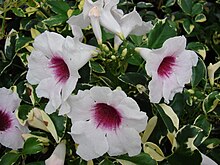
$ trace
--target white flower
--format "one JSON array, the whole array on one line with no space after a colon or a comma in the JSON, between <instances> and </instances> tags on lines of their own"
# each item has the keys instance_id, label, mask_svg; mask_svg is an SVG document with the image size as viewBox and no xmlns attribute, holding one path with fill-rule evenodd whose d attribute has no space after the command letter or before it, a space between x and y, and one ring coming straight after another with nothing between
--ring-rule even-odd
<instances>
[{"instance_id":1,"label":"white flower","mask_svg":"<svg viewBox=\"0 0 220 165\"><path fill-rule=\"evenodd\" d=\"M107 87L99 87L95 86L88 90L83 91L79 91L77 95L69 97L69 101L72 108L69 114L67 114L71 119L72 123L71 134L75 142L79 145L77 149L77 154L86 160L90 160L101 156L107 152L110 156L114 156L123 154L127 153L132 156L139 154L141 150L141 139L139 133L145 129L147 120L147 117L145 113L140 111L138 104L131 98L126 96L126 94L122 91L117 89L113 91Z\"/></svg>"},{"instance_id":2,"label":"white flower","mask_svg":"<svg viewBox=\"0 0 220 165\"><path fill-rule=\"evenodd\" d=\"M22 148L23 146L24 141L21 135L23 134L21 133L26 133L28 132L28 128L20 125L16 117L15 112L19 105L20 105L20 101L21 101L17 94L18 93L14 93L10 90L5 88L0 88L0 120L1 118L0 125L0 143L5 146L9 148L16 149Z\"/></svg>"},{"instance_id":3,"label":"white flower","mask_svg":"<svg viewBox=\"0 0 220 165\"><path fill-rule=\"evenodd\" d=\"M52 113L62 104L60 110L60 114L64 114L68 112L69 108L65 101L69 96L75 88L77 82L80 77L78 71L81 67L87 63L92 56L92 52L97 48L82 43L76 38L69 37L65 38L59 34L52 32L47 31L36 37L34 43L33 42L34 49L28 59L28 69L27 78L28 82L35 85L39 84L36 89L37 97L44 97L50 99L45 109L47 113Z\"/></svg>"},{"instance_id":4,"label":"white flower","mask_svg":"<svg viewBox=\"0 0 220 165\"><path fill-rule=\"evenodd\" d=\"M201 153L202 157L202 161L201 165L217 165L217 163L215 162L207 156L206 155Z\"/></svg>"},{"instance_id":5,"label":"white flower","mask_svg":"<svg viewBox=\"0 0 220 165\"><path fill-rule=\"evenodd\" d=\"M58 144L52 154L45 162L46 165L64 165L66 152L66 146L64 142L62 142Z\"/></svg>"},{"instance_id":6,"label":"white flower","mask_svg":"<svg viewBox=\"0 0 220 165\"><path fill-rule=\"evenodd\" d=\"M118 0L114 0L110 1L96 0L98 1L94 2L91 0L85 0L83 11L82 13L76 16L72 16L67 22L72 28L73 35L78 37L81 41L82 37L82 33L79 28L83 29L90 25L91 23L93 30L93 31L97 40L98 44L102 44L102 38L101 29L100 25L101 25L108 30L120 36L121 34L121 29L119 25L112 15L110 11L112 7L116 5L120 1Z\"/></svg>"},{"instance_id":7,"label":"white flower","mask_svg":"<svg viewBox=\"0 0 220 165\"><path fill-rule=\"evenodd\" d=\"M133 35L140 36L145 34L151 30L153 26L150 21L148 22L144 22L138 13L134 7L134 9L133 11L129 13L124 15L123 11L116 8L113 8L112 10L112 14L119 24L122 30L122 34L123 34L125 38L129 35ZM120 45L123 41L116 35L114 39L114 46L116 50L117 50Z\"/></svg>"},{"instance_id":8,"label":"white flower","mask_svg":"<svg viewBox=\"0 0 220 165\"><path fill-rule=\"evenodd\" d=\"M149 92L150 101L154 103L159 103L162 97L163 97L166 103L169 103L169 100L172 100L176 92L182 92L183 88L185 84L189 83L192 75L192 66L197 65L198 57L195 52L185 49L186 45L186 38L183 36L179 36L170 38L164 42L162 48L156 49L151 50L146 48L135 48L146 61L146 66L145 66L147 74L153 78L149 83L149 87L150 93Z\"/></svg>"}]
</instances>

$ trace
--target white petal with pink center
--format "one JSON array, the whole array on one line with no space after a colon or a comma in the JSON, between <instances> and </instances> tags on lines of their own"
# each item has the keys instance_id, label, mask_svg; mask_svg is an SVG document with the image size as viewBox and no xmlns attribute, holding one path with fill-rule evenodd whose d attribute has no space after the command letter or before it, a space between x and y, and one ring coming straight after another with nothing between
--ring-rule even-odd
<instances>
[{"instance_id":1,"label":"white petal with pink center","mask_svg":"<svg viewBox=\"0 0 220 165\"><path fill-rule=\"evenodd\" d=\"M80 77L78 70L82 67L89 61L92 56L92 53L95 51L96 47L95 47L81 43L77 38L73 38L69 37L65 38L59 34L52 32L46 31L37 37L33 43L34 49L31 54L28 58L28 69L27 78L28 82L34 85L38 85L36 89L37 96L40 97L48 98L49 101L45 109L47 113L53 113L61 104L61 109L60 114L68 113L69 109L62 108L62 103L66 107L68 107L65 102L75 88L77 82Z\"/></svg>"},{"instance_id":2,"label":"white petal with pink center","mask_svg":"<svg viewBox=\"0 0 220 165\"><path fill-rule=\"evenodd\" d=\"M101 156L107 152L110 156L114 156L128 153L130 157L139 154L141 150L141 138L138 134L145 129L147 121L147 117L145 112L141 112L139 107L137 103L132 98L128 97L122 90L116 89L112 91L109 87L102 87L94 86L89 90L79 91L77 95L69 97L68 101L71 106L71 110L69 114L67 114L70 118L72 122L72 127L70 133L75 142L79 145L77 149L77 154L81 157L86 160L90 160Z\"/></svg>"},{"instance_id":3,"label":"white petal with pink center","mask_svg":"<svg viewBox=\"0 0 220 165\"><path fill-rule=\"evenodd\" d=\"M25 126L21 126L18 121L16 117L15 112L19 105L20 105L20 101L21 101L17 94L18 93L14 93L10 90L5 88L0 88L0 116L1 120L0 125L0 143L5 146L9 148L16 149L22 148L23 146L24 141L21 135L23 134L21 133L26 133L29 131L27 127Z\"/></svg>"},{"instance_id":4,"label":"white petal with pink center","mask_svg":"<svg viewBox=\"0 0 220 165\"><path fill-rule=\"evenodd\" d=\"M170 100L172 100L175 94L182 91L185 85L190 82L192 74L192 67L196 65L198 61L198 57L196 53L190 50L186 50L186 38L183 36L179 36L171 38L166 40L161 48L157 49L153 49L151 50L147 48L135 48L146 61L146 66L145 66L147 74L153 78L149 83L149 87L150 93L149 92L150 101L154 103L159 103L163 97L166 103L169 103Z\"/></svg>"}]
</instances>

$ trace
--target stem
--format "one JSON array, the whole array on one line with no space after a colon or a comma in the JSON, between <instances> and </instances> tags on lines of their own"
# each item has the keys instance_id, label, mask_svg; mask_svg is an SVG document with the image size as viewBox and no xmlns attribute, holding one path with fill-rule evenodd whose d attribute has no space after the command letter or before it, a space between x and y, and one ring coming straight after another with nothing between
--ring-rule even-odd
<instances>
[{"instance_id":1,"label":"stem","mask_svg":"<svg viewBox=\"0 0 220 165\"><path fill-rule=\"evenodd\" d=\"M6 19L6 13L5 8L4 6L4 11L2 23L2 31L1 29L2 33L2 38L4 36L5 32L5 19L6 21L5 17Z\"/></svg>"}]
</instances>

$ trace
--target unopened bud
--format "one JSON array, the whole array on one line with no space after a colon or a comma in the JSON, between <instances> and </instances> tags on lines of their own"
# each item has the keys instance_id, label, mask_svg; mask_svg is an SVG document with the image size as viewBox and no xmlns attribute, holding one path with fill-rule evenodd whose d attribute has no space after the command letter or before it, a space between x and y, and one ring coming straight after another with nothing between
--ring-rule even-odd
<instances>
[{"instance_id":1,"label":"unopened bud","mask_svg":"<svg viewBox=\"0 0 220 165\"><path fill-rule=\"evenodd\" d=\"M122 55L124 58L127 54L127 48L123 49L121 56Z\"/></svg>"},{"instance_id":2,"label":"unopened bud","mask_svg":"<svg viewBox=\"0 0 220 165\"><path fill-rule=\"evenodd\" d=\"M109 49L107 45L106 44L102 44L102 47L104 51L109 52Z\"/></svg>"},{"instance_id":3,"label":"unopened bud","mask_svg":"<svg viewBox=\"0 0 220 165\"><path fill-rule=\"evenodd\" d=\"M116 56L114 55L112 55L111 58L112 60L116 60Z\"/></svg>"}]
</instances>

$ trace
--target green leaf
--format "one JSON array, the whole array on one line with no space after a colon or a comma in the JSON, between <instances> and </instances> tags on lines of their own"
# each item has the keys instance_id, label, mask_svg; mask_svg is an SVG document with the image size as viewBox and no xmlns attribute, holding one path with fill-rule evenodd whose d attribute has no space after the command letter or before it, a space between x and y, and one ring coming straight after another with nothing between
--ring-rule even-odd
<instances>
[{"instance_id":1,"label":"green leaf","mask_svg":"<svg viewBox=\"0 0 220 165\"><path fill-rule=\"evenodd\" d=\"M212 127L207 118L208 117L202 114L200 115L196 118L196 119L194 123L194 125L202 129L203 130L199 133L197 138L194 143L195 143L196 146L199 146L209 135L211 131Z\"/></svg>"},{"instance_id":2,"label":"green leaf","mask_svg":"<svg viewBox=\"0 0 220 165\"><path fill-rule=\"evenodd\" d=\"M206 57L206 49L207 51L206 45L200 42L190 42L189 44L188 42L187 49L195 50L193 51L197 52L200 56L201 55L203 59L204 61Z\"/></svg>"},{"instance_id":3,"label":"green leaf","mask_svg":"<svg viewBox=\"0 0 220 165\"><path fill-rule=\"evenodd\" d=\"M64 135L66 130L67 118L68 117L60 115L56 112L55 112L51 114L50 117L52 121L53 122L57 132L57 134L61 139Z\"/></svg>"},{"instance_id":4,"label":"green leaf","mask_svg":"<svg viewBox=\"0 0 220 165\"><path fill-rule=\"evenodd\" d=\"M70 9L70 6L64 1L48 1L46 2L50 5L48 6L51 6L52 11L53 11L57 14L66 15L68 10Z\"/></svg>"},{"instance_id":5,"label":"green leaf","mask_svg":"<svg viewBox=\"0 0 220 165\"><path fill-rule=\"evenodd\" d=\"M25 124L26 120L27 120L29 115L30 115L30 113L33 108L32 106L25 104L21 105L20 105L18 109L17 114L18 119L20 122L21 123Z\"/></svg>"},{"instance_id":6,"label":"green leaf","mask_svg":"<svg viewBox=\"0 0 220 165\"><path fill-rule=\"evenodd\" d=\"M204 144L207 148L212 149L217 147L220 146L220 139L218 138L210 138L206 139L203 143L203 146Z\"/></svg>"},{"instance_id":7,"label":"green leaf","mask_svg":"<svg viewBox=\"0 0 220 165\"><path fill-rule=\"evenodd\" d=\"M18 160L21 155L19 152L15 151L13 151L13 150L9 152L4 154L1 158L0 160L0 164L3 165L11 165L15 164L17 160Z\"/></svg>"},{"instance_id":8,"label":"green leaf","mask_svg":"<svg viewBox=\"0 0 220 165\"><path fill-rule=\"evenodd\" d=\"M33 137L29 138L25 141L22 152L24 154L35 154L41 152L43 149L44 148L43 143L39 142L37 138L36 138Z\"/></svg>"},{"instance_id":9,"label":"green leaf","mask_svg":"<svg viewBox=\"0 0 220 165\"><path fill-rule=\"evenodd\" d=\"M130 157L127 155L118 156L117 159L120 163L120 160L125 160L129 162L134 163L136 165L142 165L146 164L147 161L147 165L157 165L157 162L148 155L149 154L144 153L140 153L140 154L136 156Z\"/></svg>"},{"instance_id":10,"label":"green leaf","mask_svg":"<svg viewBox=\"0 0 220 165\"><path fill-rule=\"evenodd\" d=\"M185 125L179 130L178 131L176 135L177 148L179 148L181 150L185 150L191 152L195 151L197 149L195 145L194 146L194 142L198 135L202 130L202 129L196 126L190 125Z\"/></svg>"},{"instance_id":11,"label":"green leaf","mask_svg":"<svg viewBox=\"0 0 220 165\"><path fill-rule=\"evenodd\" d=\"M193 67L192 72L193 72L192 74L192 78L191 83L193 88L195 88L204 78L206 81L207 77L207 72L206 67L202 59L200 57L199 59L196 67Z\"/></svg>"},{"instance_id":12,"label":"green leaf","mask_svg":"<svg viewBox=\"0 0 220 165\"><path fill-rule=\"evenodd\" d=\"M186 34L190 34L193 30L195 27L193 24L192 25L190 20L186 18L186 20L185 18L183 22L183 26L184 30L188 33Z\"/></svg>"},{"instance_id":13,"label":"green leaf","mask_svg":"<svg viewBox=\"0 0 220 165\"><path fill-rule=\"evenodd\" d=\"M114 165L114 163L108 159L104 159L103 161L98 164L100 165Z\"/></svg>"},{"instance_id":14,"label":"green leaf","mask_svg":"<svg viewBox=\"0 0 220 165\"><path fill-rule=\"evenodd\" d=\"M172 109L172 108L164 104L160 104L162 105L156 105L158 113L159 113L163 121L166 126L167 130L169 130L170 133L174 133L173 132L178 129L179 125L179 120L177 116L173 110Z\"/></svg>"},{"instance_id":15,"label":"green leaf","mask_svg":"<svg viewBox=\"0 0 220 165\"><path fill-rule=\"evenodd\" d=\"M13 8L11 9L14 14L19 17L26 17L25 12L20 8Z\"/></svg>"},{"instance_id":16,"label":"green leaf","mask_svg":"<svg viewBox=\"0 0 220 165\"><path fill-rule=\"evenodd\" d=\"M152 3L140 2L138 2L136 6L138 7L136 8L147 8L154 7Z\"/></svg>"},{"instance_id":17,"label":"green leaf","mask_svg":"<svg viewBox=\"0 0 220 165\"><path fill-rule=\"evenodd\" d=\"M140 66L143 62L143 58L136 52L135 52L132 54L131 55L127 60L128 63L133 65Z\"/></svg>"},{"instance_id":18,"label":"green leaf","mask_svg":"<svg viewBox=\"0 0 220 165\"><path fill-rule=\"evenodd\" d=\"M44 20L42 22L49 26L56 26L61 24L65 22L67 22L65 21L69 18L65 15L54 15L56 16L51 16L51 17Z\"/></svg>"},{"instance_id":19,"label":"green leaf","mask_svg":"<svg viewBox=\"0 0 220 165\"><path fill-rule=\"evenodd\" d=\"M151 142L147 142L145 143L144 144L143 149L145 153L148 153L151 157L157 161L161 161L165 159L165 157L162 150L161 151L160 147L155 144Z\"/></svg>"},{"instance_id":20,"label":"green leaf","mask_svg":"<svg viewBox=\"0 0 220 165\"><path fill-rule=\"evenodd\" d=\"M37 162L33 162L25 164L27 165L45 165L45 161L39 161Z\"/></svg>"},{"instance_id":21,"label":"green leaf","mask_svg":"<svg viewBox=\"0 0 220 165\"><path fill-rule=\"evenodd\" d=\"M20 28L18 29L22 30L26 30L29 31L30 29L34 27L34 25L38 24L39 22L39 20L31 18L32 17L25 17L27 18L23 18L20 22Z\"/></svg>"},{"instance_id":22,"label":"green leaf","mask_svg":"<svg viewBox=\"0 0 220 165\"><path fill-rule=\"evenodd\" d=\"M195 20L195 22L205 22L207 20L206 17L203 13L196 15Z\"/></svg>"},{"instance_id":23,"label":"green leaf","mask_svg":"<svg viewBox=\"0 0 220 165\"><path fill-rule=\"evenodd\" d=\"M5 55L7 59L12 60L15 56L16 55L15 52L15 47L17 35L17 31L16 31L12 29L9 33L6 39L5 46Z\"/></svg>"},{"instance_id":24,"label":"green leaf","mask_svg":"<svg viewBox=\"0 0 220 165\"><path fill-rule=\"evenodd\" d=\"M170 7L174 5L176 2L176 0L167 0L165 5L166 7Z\"/></svg>"},{"instance_id":25,"label":"green leaf","mask_svg":"<svg viewBox=\"0 0 220 165\"><path fill-rule=\"evenodd\" d=\"M193 3L192 5L192 0L177 0L177 2L180 7L186 14L191 15L192 11Z\"/></svg>"},{"instance_id":26,"label":"green leaf","mask_svg":"<svg viewBox=\"0 0 220 165\"><path fill-rule=\"evenodd\" d=\"M93 61L91 61L89 62L90 66L94 72L99 73L105 73L105 69L102 65L97 62Z\"/></svg>"},{"instance_id":27,"label":"green leaf","mask_svg":"<svg viewBox=\"0 0 220 165\"><path fill-rule=\"evenodd\" d=\"M202 106L203 110L205 113L209 113L214 110L217 106L219 102L220 98L219 100L220 92L218 91L214 91L210 93L204 100Z\"/></svg>"},{"instance_id":28,"label":"green leaf","mask_svg":"<svg viewBox=\"0 0 220 165\"><path fill-rule=\"evenodd\" d=\"M162 47L163 44L168 38L176 36L177 32L175 27L166 19L162 19L164 20L158 20L153 29L149 32L148 41L148 47L150 48L154 48L154 49Z\"/></svg>"},{"instance_id":29,"label":"green leaf","mask_svg":"<svg viewBox=\"0 0 220 165\"><path fill-rule=\"evenodd\" d=\"M34 40L30 37L19 37L16 42L15 48L16 52L17 52L23 48L29 45L29 43L30 43Z\"/></svg>"},{"instance_id":30,"label":"green leaf","mask_svg":"<svg viewBox=\"0 0 220 165\"><path fill-rule=\"evenodd\" d=\"M192 161L193 163L193 165L200 165L202 161L202 159L201 155L198 150L196 150L193 152L189 152L182 150L184 151L178 150L176 150L172 155L168 157L168 160L167 158L169 164L172 165L184 165L189 164L187 165L192 165Z\"/></svg>"},{"instance_id":31,"label":"green leaf","mask_svg":"<svg viewBox=\"0 0 220 165\"><path fill-rule=\"evenodd\" d=\"M131 40L132 40L135 45L136 46L140 46L143 41L143 36L130 35Z\"/></svg>"},{"instance_id":32,"label":"green leaf","mask_svg":"<svg viewBox=\"0 0 220 165\"><path fill-rule=\"evenodd\" d=\"M197 3L193 5L192 10L192 14L190 15L194 16L201 13L203 10L203 5L201 3Z\"/></svg>"},{"instance_id":33,"label":"green leaf","mask_svg":"<svg viewBox=\"0 0 220 165\"><path fill-rule=\"evenodd\" d=\"M148 82L147 81L146 77L142 74L134 72L127 72L129 73L125 73L124 75L120 75L118 78L120 78L118 79L125 83L136 87L136 85L140 84L144 85Z\"/></svg>"}]
</instances>

